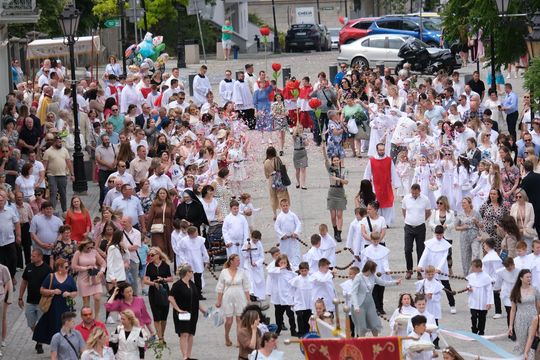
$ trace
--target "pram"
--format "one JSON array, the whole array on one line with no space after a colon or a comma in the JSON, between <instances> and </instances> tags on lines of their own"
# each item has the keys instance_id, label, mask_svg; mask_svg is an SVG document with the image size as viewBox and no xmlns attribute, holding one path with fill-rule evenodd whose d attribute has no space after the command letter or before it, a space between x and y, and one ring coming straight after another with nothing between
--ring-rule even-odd
<instances>
[{"instance_id":1,"label":"pram","mask_svg":"<svg viewBox=\"0 0 540 360\"><path fill-rule=\"evenodd\" d=\"M212 266L212 270L216 271L215 270L216 265L223 265L227 259L227 255L225 245L223 239L223 235L222 230L223 222L212 221L209 226L207 232L208 249L210 260L210 265Z\"/></svg>"}]
</instances>

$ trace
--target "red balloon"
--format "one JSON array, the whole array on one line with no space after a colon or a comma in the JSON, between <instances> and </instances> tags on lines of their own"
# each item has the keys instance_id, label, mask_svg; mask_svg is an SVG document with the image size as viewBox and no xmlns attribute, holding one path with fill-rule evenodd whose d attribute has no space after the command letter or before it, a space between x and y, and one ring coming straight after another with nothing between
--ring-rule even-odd
<instances>
[{"instance_id":1,"label":"red balloon","mask_svg":"<svg viewBox=\"0 0 540 360\"><path fill-rule=\"evenodd\" d=\"M339 18L339 22L342 24L345 24L345 16L340 16Z\"/></svg>"},{"instance_id":2,"label":"red balloon","mask_svg":"<svg viewBox=\"0 0 540 360\"><path fill-rule=\"evenodd\" d=\"M308 103L309 105L312 109L316 109L320 107L321 105L321 101L317 98L311 98Z\"/></svg>"},{"instance_id":3,"label":"red balloon","mask_svg":"<svg viewBox=\"0 0 540 360\"><path fill-rule=\"evenodd\" d=\"M276 72L280 71L281 67L281 64L277 63L273 63L271 66L273 70L274 71Z\"/></svg>"},{"instance_id":4,"label":"red balloon","mask_svg":"<svg viewBox=\"0 0 540 360\"><path fill-rule=\"evenodd\" d=\"M263 36L269 36L270 34L270 29L266 26L260 28L260 34Z\"/></svg>"}]
</instances>

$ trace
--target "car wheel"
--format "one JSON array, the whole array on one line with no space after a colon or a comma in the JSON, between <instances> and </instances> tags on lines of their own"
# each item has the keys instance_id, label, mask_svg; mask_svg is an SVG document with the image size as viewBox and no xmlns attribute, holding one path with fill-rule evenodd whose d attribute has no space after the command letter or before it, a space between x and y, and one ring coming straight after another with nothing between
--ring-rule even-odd
<instances>
[{"instance_id":1,"label":"car wheel","mask_svg":"<svg viewBox=\"0 0 540 360\"><path fill-rule=\"evenodd\" d=\"M365 58L360 56L353 59L351 63L351 67L353 67L357 65L359 65L360 69L367 68L369 67L369 62Z\"/></svg>"},{"instance_id":2,"label":"car wheel","mask_svg":"<svg viewBox=\"0 0 540 360\"><path fill-rule=\"evenodd\" d=\"M433 41L429 41L431 42L427 42L428 47L432 47L437 48L439 47L439 44Z\"/></svg>"}]
</instances>

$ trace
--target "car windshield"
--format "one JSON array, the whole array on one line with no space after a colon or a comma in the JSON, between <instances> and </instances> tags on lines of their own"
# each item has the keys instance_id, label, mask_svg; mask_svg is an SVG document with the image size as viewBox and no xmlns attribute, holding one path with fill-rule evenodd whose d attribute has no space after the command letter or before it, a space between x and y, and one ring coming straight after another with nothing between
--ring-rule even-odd
<instances>
[{"instance_id":1,"label":"car windshield","mask_svg":"<svg viewBox=\"0 0 540 360\"><path fill-rule=\"evenodd\" d=\"M441 31L441 24L442 23L430 20L428 21L424 21L423 24L424 29L431 31Z\"/></svg>"},{"instance_id":2,"label":"car windshield","mask_svg":"<svg viewBox=\"0 0 540 360\"><path fill-rule=\"evenodd\" d=\"M339 36L339 34L340 30L338 29L329 29L329 32L331 36L335 36L335 37Z\"/></svg>"}]
</instances>

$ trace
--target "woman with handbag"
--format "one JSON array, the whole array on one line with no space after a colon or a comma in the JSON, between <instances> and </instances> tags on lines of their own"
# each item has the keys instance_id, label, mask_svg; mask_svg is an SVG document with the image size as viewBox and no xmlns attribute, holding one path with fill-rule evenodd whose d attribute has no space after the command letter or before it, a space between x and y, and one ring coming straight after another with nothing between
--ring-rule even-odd
<instances>
[{"instance_id":1,"label":"woman with handbag","mask_svg":"<svg viewBox=\"0 0 540 360\"><path fill-rule=\"evenodd\" d=\"M519 229L524 241L527 243L527 252L529 253L532 249L532 243L533 239L537 238L537 233L534 227L535 219L535 215L534 210L532 205L529 201L527 194L524 190L520 189L516 194L516 202L512 205L510 210L510 214L516 221Z\"/></svg>"},{"instance_id":2,"label":"woman with handbag","mask_svg":"<svg viewBox=\"0 0 540 360\"><path fill-rule=\"evenodd\" d=\"M68 301L77 297L77 289L75 281L72 276L68 274L69 265L65 259L59 257L54 264L54 272L46 277L40 289L41 297L39 305L44 314L39 320L34 330L32 339L41 344L50 344L53 335L58 332L62 326L61 315L65 312L70 311L70 307Z\"/></svg>"},{"instance_id":3,"label":"woman with handbag","mask_svg":"<svg viewBox=\"0 0 540 360\"><path fill-rule=\"evenodd\" d=\"M150 261L147 265L145 275L143 280L144 284L149 285L149 291L148 296L151 310L158 338L160 341L164 342L164 336L166 327L166 323L169 312L169 303L168 299L169 293L169 285L173 280L170 268L170 260L162 250L158 247L152 247L148 254Z\"/></svg>"},{"instance_id":4,"label":"woman with handbag","mask_svg":"<svg viewBox=\"0 0 540 360\"><path fill-rule=\"evenodd\" d=\"M275 221L277 214L276 214L279 204L282 199L286 199L290 202L289 194L286 185L283 184L283 177L282 170L285 168L282 161L278 156L275 148L271 146L266 149L266 158L263 165L265 177L268 181L268 188L271 206L273 213L273 220ZM279 181L281 186L278 186Z\"/></svg>"},{"instance_id":5,"label":"woman with handbag","mask_svg":"<svg viewBox=\"0 0 540 360\"><path fill-rule=\"evenodd\" d=\"M147 216L147 224L146 228L150 229L152 246L156 246L160 248L162 252L166 254L169 258L174 255L171 244L171 234L173 230L172 221L175 210L168 192L165 188L160 188L157 192L156 196Z\"/></svg>"},{"instance_id":6,"label":"woman with handbag","mask_svg":"<svg viewBox=\"0 0 540 360\"><path fill-rule=\"evenodd\" d=\"M181 351L184 360L189 360L191 356L192 347L198 319L198 312L200 311L206 315L206 310L201 307L199 303L199 292L193 280L193 271L190 265L185 264L179 267L178 272L179 280L174 283L170 292L168 299L173 308L173 318L175 327L175 331L179 337Z\"/></svg>"},{"instance_id":7,"label":"woman with handbag","mask_svg":"<svg viewBox=\"0 0 540 360\"><path fill-rule=\"evenodd\" d=\"M514 332L517 339L517 343L514 350L519 354L523 354L525 350L528 350L525 354L530 359L534 359L534 351L530 351L530 347L527 349L527 340L531 323L538 315L537 310L540 306L540 293L532 285L532 275L529 269L524 269L519 272L517 280L510 294L510 299L512 303L509 322L508 335L512 336Z\"/></svg>"},{"instance_id":8,"label":"woman with handbag","mask_svg":"<svg viewBox=\"0 0 540 360\"><path fill-rule=\"evenodd\" d=\"M92 240L88 239L78 243L78 249L74 254L71 266L74 272L77 272L77 287L83 299L83 306L90 306L90 297L94 298L94 310L95 318L99 319L99 315L101 307L101 296L103 292L102 285L102 281L104 277L106 266L106 262L99 254L95 248L95 244Z\"/></svg>"},{"instance_id":9,"label":"woman with handbag","mask_svg":"<svg viewBox=\"0 0 540 360\"><path fill-rule=\"evenodd\" d=\"M506 257L510 257L514 258L517 256L516 251L516 246L517 242L523 240L521 235L517 224L514 218L509 215L505 215L497 225L496 223L497 231L503 238L501 245L501 251L500 256L503 261Z\"/></svg>"}]
</instances>

